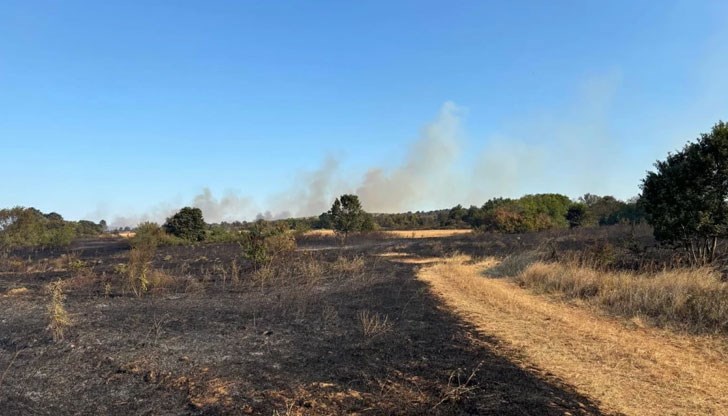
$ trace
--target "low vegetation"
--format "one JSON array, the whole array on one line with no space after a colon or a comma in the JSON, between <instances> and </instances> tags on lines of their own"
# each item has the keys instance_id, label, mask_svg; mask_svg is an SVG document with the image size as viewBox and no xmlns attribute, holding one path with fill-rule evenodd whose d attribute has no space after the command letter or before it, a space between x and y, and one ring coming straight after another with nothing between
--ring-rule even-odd
<instances>
[{"instance_id":1,"label":"low vegetation","mask_svg":"<svg viewBox=\"0 0 728 416\"><path fill-rule=\"evenodd\" d=\"M572 265L538 262L528 266L522 271L514 276L515 281L524 286L542 293L558 294L566 298L583 300L617 315L633 318L644 318L661 326L667 326L699 333L712 332L720 332L728 334L728 283L722 280L720 273L708 268L691 269L687 268L668 270L653 274L596 270Z\"/></svg>"},{"instance_id":2,"label":"low vegetation","mask_svg":"<svg viewBox=\"0 0 728 416\"><path fill-rule=\"evenodd\" d=\"M64 303L66 297L63 291L63 281L57 281L47 285L47 290L50 297L48 308L48 319L49 321L48 328L52 335L54 341L58 342L63 340L66 329L71 325L71 320L69 315L65 308Z\"/></svg>"}]
</instances>

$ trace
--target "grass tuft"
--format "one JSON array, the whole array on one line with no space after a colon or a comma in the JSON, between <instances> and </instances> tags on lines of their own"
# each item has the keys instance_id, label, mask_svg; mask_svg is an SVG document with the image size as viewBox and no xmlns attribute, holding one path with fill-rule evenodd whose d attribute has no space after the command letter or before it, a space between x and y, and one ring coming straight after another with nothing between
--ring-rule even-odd
<instances>
[{"instance_id":1,"label":"grass tuft","mask_svg":"<svg viewBox=\"0 0 728 416\"><path fill-rule=\"evenodd\" d=\"M48 306L48 313L49 323L48 328L51 332L55 342L59 342L64 339L65 331L71 324L71 319L64 306L64 302L66 297L63 291L63 282L60 280L49 284L47 288L50 295L50 302Z\"/></svg>"}]
</instances>

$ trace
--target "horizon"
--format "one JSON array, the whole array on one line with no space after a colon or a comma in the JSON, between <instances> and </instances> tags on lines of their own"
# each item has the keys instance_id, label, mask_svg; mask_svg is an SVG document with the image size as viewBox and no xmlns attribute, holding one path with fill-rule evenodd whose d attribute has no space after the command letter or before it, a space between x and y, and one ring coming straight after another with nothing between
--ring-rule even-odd
<instances>
[{"instance_id":1,"label":"horizon","mask_svg":"<svg viewBox=\"0 0 728 416\"><path fill-rule=\"evenodd\" d=\"M0 138L4 153L0 172L8 179L0 198L0 209L19 205L57 213L70 220L105 220L112 226L132 226L147 219L160 222L183 206L200 207L208 222L315 216L327 210L334 198L346 192L359 195L366 210L378 213L428 211L455 206L481 205L490 198L557 192L574 199L586 193L609 195L625 200L639 194L639 184L654 162L709 131L728 111L728 33L728 5L720 2L612 2L605 4L536 3L451 5L442 2L342 4L324 2L308 5L221 2L212 4L126 2L114 5L80 1L50 4L12 1L0 4L0 115Z\"/></svg>"}]
</instances>

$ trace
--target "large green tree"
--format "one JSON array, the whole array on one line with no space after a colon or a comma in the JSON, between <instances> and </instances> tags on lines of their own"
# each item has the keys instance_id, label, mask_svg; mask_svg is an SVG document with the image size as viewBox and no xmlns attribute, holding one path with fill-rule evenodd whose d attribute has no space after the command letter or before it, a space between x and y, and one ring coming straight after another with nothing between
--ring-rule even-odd
<instances>
[{"instance_id":1,"label":"large green tree","mask_svg":"<svg viewBox=\"0 0 728 416\"><path fill-rule=\"evenodd\" d=\"M202 241L205 237L205 230L206 226L203 217L202 212L199 208L185 207L168 219L163 227L166 232L175 236L191 241Z\"/></svg>"},{"instance_id":2,"label":"large green tree","mask_svg":"<svg viewBox=\"0 0 728 416\"><path fill-rule=\"evenodd\" d=\"M715 125L709 134L704 134L694 143L689 143L680 151L668 154L666 160L655 162L656 171L648 173L642 184L641 204L646 214L647 221L654 227L654 236L660 241L681 246L688 252L692 263L698 265L710 263L715 259L719 240L728 236L728 124L721 121Z\"/></svg>"}]
</instances>

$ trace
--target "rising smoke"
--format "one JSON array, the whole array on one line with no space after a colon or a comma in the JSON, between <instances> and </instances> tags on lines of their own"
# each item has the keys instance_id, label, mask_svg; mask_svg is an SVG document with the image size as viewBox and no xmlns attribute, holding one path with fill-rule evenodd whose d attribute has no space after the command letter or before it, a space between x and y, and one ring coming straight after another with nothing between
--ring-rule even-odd
<instances>
[{"instance_id":1,"label":"rising smoke","mask_svg":"<svg viewBox=\"0 0 728 416\"><path fill-rule=\"evenodd\" d=\"M342 168L342 161L332 156L326 157L318 169L299 173L287 191L271 196L262 208L251 197L229 192L217 199L207 187L185 205L163 204L143 215L115 218L112 226L133 226L145 220L161 222L182 206L189 205L202 209L205 219L209 222L315 216L327 210L335 197L345 193L357 193L368 212L402 212L412 210L449 207L458 203L479 205L489 198L498 196L515 197L528 193L559 192L575 196L587 192L613 192L616 188L605 182L610 160L616 156L618 147L611 136L607 120L614 94L620 83L619 73L609 73L585 82L580 94L571 106L554 115L535 122L524 122L504 133L491 135L479 148L476 143L465 149L463 122L466 111L451 101L445 102L434 119L423 127L417 139L412 142L402 161L393 168L373 167L358 175L353 175ZM477 157L466 158L466 153Z\"/></svg>"}]
</instances>

